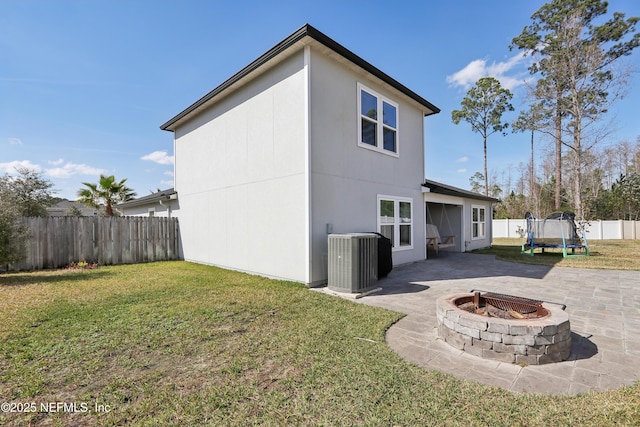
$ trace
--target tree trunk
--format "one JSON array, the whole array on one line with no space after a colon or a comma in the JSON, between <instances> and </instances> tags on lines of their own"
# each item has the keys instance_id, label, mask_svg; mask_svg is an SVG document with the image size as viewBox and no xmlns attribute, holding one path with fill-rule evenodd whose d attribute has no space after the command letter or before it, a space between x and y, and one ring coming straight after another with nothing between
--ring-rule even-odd
<instances>
[{"instance_id":1,"label":"tree trunk","mask_svg":"<svg viewBox=\"0 0 640 427\"><path fill-rule=\"evenodd\" d=\"M485 135L483 139L484 141L484 167L485 187L485 196L489 196L489 183L488 179L487 160L487 139Z\"/></svg>"},{"instance_id":2,"label":"tree trunk","mask_svg":"<svg viewBox=\"0 0 640 427\"><path fill-rule=\"evenodd\" d=\"M555 185L555 210L561 210L561 199L562 177L562 115L560 105L562 94L562 90L558 87L557 91L555 123L555 143L556 147L555 166L555 176L556 180Z\"/></svg>"},{"instance_id":3,"label":"tree trunk","mask_svg":"<svg viewBox=\"0 0 640 427\"><path fill-rule=\"evenodd\" d=\"M582 157L579 138L576 142L574 137L574 143L577 144L575 156L574 171L574 192L575 212L577 220L583 220L584 218L583 206L581 194L582 188L581 184L582 182L581 171L582 161Z\"/></svg>"},{"instance_id":4,"label":"tree trunk","mask_svg":"<svg viewBox=\"0 0 640 427\"><path fill-rule=\"evenodd\" d=\"M529 196L533 199L535 181L534 162L534 132L532 129L531 134L531 155L530 176L530 181Z\"/></svg>"},{"instance_id":5,"label":"tree trunk","mask_svg":"<svg viewBox=\"0 0 640 427\"><path fill-rule=\"evenodd\" d=\"M575 212L577 220L584 220L584 214L582 196L582 178L581 174L582 170L581 128L581 122L582 118L579 114L574 117L575 123L573 130L573 149L575 150L574 165L573 164L574 172L574 196Z\"/></svg>"}]
</instances>

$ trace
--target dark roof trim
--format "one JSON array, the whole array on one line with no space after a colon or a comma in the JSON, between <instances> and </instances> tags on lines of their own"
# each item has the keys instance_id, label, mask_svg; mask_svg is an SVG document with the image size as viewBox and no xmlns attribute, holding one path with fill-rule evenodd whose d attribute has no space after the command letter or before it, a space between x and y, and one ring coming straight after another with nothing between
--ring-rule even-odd
<instances>
[{"instance_id":1,"label":"dark roof trim","mask_svg":"<svg viewBox=\"0 0 640 427\"><path fill-rule=\"evenodd\" d=\"M304 38L310 37L339 54L353 63L395 88L431 111L428 115L439 113L441 110L425 99L366 61L310 25L306 24L221 84L164 124L159 127L163 130L172 131L172 126L180 120L196 110L243 78L259 68Z\"/></svg>"},{"instance_id":2,"label":"dark roof trim","mask_svg":"<svg viewBox=\"0 0 640 427\"><path fill-rule=\"evenodd\" d=\"M429 188L430 192L440 194L461 197L474 199L478 200L487 201L494 203L498 203L500 200L495 198L489 197L470 191L462 189L430 180L426 179L422 186L428 188Z\"/></svg>"},{"instance_id":3,"label":"dark roof trim","mask_svg":"<svg viewBox=\"0 0 640 427\"><path fill-rule=\"evenodd\" d=\"M441 110L419 95L371 64L355 54L346 48L308 24L301 28L306 28L308 35L368 72L401 92L427 108L432 112L429 115L439 113Z\"/></svg>"},{"instance_id":4,"label":"dark roof trim","mask_svg":"<svg viewBox=\"0 0 640 427\"><path fill-rule=\"evenodd\" d=\"M115 207L120 208L128 208L142 205L151 204L161 201L175 199L177 197L177 193L173 188L168 189L154 193L128 201L120 203ZM176 197L171 196L176 195Z\"/></svg>"}]
</instances>

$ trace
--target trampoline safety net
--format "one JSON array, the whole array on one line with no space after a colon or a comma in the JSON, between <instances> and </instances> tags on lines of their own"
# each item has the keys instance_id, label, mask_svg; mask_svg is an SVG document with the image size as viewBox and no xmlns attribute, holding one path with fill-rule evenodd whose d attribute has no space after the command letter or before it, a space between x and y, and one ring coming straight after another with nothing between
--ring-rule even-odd
<instances>
[{"instance_id":1,"label":"trampoline safety net","mask_svg":"<svg viewBox=\"0 0 640 427\"><path fill-rule=\"evenodd\" d=\"M575 249L585 249L585 255L589 255L586 237L583 232L580 236L575 223L575 215L570 212L556 212L543 219L539 219L528 212L525 216L527 227L527 239L522 249L523 253L527 252L532 256L535 248L542 248L544 253L544 248L562 248L564 256L568 256L567 249L571 249L573 254Z\"/></svg>"},{"instance_id":2,"label":"trampoline safety net","mask_svg":"<svg viewBox=\"0 0 640 427\"><path fill-rule=\"evenodd\" d=\"M530 231L533 235L536 243L542 244L563 245L563 240L568 244L580 244L580 239L578 235L574 221L570 219L547 219L541 220L537 219L530 222Z\"/></svg>"}]
</instances>

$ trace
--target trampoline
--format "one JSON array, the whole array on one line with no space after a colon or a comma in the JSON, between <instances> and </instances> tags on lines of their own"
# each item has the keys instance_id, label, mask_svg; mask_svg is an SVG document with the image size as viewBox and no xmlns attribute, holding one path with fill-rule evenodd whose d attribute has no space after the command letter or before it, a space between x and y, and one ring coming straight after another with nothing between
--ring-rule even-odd
<instances>
[{"instance_id":1,"label":"trampoline","mask_svg":"<svg viewBox=\"0 0 640 427\"><path fill-rule=\"evenodd\" d=\"M570 212L557 212L550 214L546 219L539 219L530 213L525 214L526 226L526 241L522 246L522 253L531 256L535 255L535 249L540 248L543 254L546 249L562 249L562 253L565 258L569 257L588 256L589 250L585 232L579 234L575 221L575 215ZM583 251L582 253L576 253L576 249Z\"/></svg>"}]
</instances>

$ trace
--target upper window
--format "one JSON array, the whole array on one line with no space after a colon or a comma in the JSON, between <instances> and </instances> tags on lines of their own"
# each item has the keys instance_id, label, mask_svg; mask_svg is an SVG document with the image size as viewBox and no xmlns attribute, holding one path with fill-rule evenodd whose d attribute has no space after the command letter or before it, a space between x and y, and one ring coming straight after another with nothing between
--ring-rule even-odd
<instances>
[{"instance_id":1,"label":"upper window","mask_svg":"<svg viewBox=\"0 0 640 427\"><path fill-rule=\"evenodd\" d=\"M485 207L479 206L472 206L472 239L481 239L485 238L486 219L485 212Z\"/></svg>"},{"instance_id":2,"label":"upper window","mask_svg":"<svg viewBox=\"0 0 640 427\"><path fill-rule=\"evenodd\" d=\"M378 227L379 233L390 239L394 250L405 249L412 249L412 199L397 198L388 196L378 196Z\"/></svg>"},{"instance_id":3,"label":"upper window","mask_svg":"<svg viewBox=\"0 0 640 427\"><path fill-rule=\"evenodd\" d=\"M390 100L362 85L358 84L359 127L358 125L359 140L358 144L362 147L377 150L381 152L393 155L398 155L398 105Z\"/></svg>"}]
</instances>

